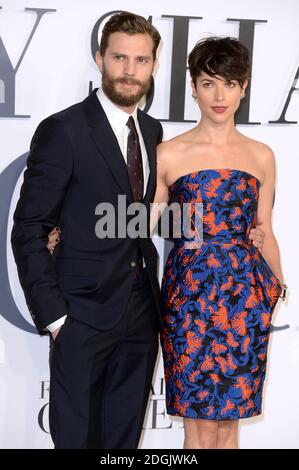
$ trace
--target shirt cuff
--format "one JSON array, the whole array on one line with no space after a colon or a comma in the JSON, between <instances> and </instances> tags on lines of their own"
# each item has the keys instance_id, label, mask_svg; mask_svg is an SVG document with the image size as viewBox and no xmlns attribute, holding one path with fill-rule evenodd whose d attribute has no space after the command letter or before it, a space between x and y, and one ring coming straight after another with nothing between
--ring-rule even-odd
<instances>
[{"instance_id":1,"label":"shirt cuff","mask_svg":"<svg viewBox=\"0 0 299 470\"><path fill-rule=\"evenodd\" d=\"M68 315L64 315L64 316L60 318L54 322L48 325L47 328L51 334L52 333L55 331L55 330L63 325L67 316Z\"/></svg>"}]
</instances>

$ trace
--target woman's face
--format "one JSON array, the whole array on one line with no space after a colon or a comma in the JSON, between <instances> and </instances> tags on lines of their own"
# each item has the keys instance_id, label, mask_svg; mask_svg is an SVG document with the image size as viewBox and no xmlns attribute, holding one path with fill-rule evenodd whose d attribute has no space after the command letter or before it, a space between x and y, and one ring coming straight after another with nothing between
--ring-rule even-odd
<instances>
[{"instance_id":1,"label":"woman's face","mask_svg":"<svg viewBox=\"0 0 299 470\"><path fill-rule=\"evenodd\" d=\"M246 80L242 88L237 80L229 80L219 76L213 77L210 76L203 71L197 79L195 88L193 81L192 84L192 94L197 100L202 114L202 118L206 117L211 120L217 122L224 122L233 117L240 104L240 100L245 91L248 81Z\"/></svg>"}]
</instances>

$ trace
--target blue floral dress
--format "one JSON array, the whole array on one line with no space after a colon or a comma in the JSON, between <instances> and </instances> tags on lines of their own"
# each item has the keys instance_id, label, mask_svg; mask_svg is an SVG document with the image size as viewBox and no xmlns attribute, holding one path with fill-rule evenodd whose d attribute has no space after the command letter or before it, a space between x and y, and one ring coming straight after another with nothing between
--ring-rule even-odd
<instances>
[{"instance_id":1,"label":"blue floral dress","mask_svg":"<svg viewBox=\"0 0 299 470\"><path fill-rule=\"evenodd\" d=\"M167 260L162 283L162 297L164 309L161 339L165 371L167 412L171 415L214 420L232 420L255 416L261 413L263 386L266 372L267 350L270 332L271 317L281 291L280 284L258 249L254 247L248 237L251 228L255 226L260 183L258 179L245 171L228 169L219 170L209 169L183 175L170 186L170 202L175 202L182 206L187 203L202 203L203 241L200 247L189 247L186 237L177 238Z\"/></svg>"}]
</instances>

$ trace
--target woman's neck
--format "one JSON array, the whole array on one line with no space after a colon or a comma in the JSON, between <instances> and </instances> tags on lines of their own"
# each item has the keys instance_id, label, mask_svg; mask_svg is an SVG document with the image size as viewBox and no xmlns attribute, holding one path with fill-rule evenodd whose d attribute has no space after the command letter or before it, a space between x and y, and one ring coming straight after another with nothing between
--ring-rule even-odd
<instances>
[{"instance_id":1,"label":"woman's neck","mask_svg":"<svg viewBox=\"0 0 299 470\"><path fill-rule=\"evenodd\" d=\"M214 145L225 145L233 143L240 135L232 121L228 121L223 123L213 123L202 120L198 123L197 130L199 136L200 134L201 141L205 141L206 143L210 143Z\"/></svg>"}]
</instances>

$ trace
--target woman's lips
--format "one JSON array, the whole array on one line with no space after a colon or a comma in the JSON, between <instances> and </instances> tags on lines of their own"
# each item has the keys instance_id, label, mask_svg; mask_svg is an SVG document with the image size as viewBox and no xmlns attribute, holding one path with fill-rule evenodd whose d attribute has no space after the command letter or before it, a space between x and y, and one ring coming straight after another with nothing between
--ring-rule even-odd
<instances>
[{"instance_id":1,"label":"woman's lips","mask_svg":"<svg viewBox=\"0 0 299 470\"><path fill-rule=\"evenodd\" d=\"M217 107L212 107L213 110L217 113L222 113L226 111L227 107L223 107L222 105L222 107L216 106Z\"/></svg>"}]
</instances>

